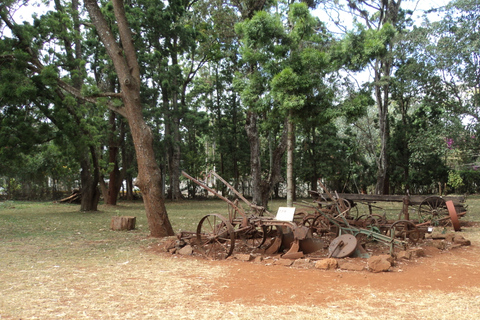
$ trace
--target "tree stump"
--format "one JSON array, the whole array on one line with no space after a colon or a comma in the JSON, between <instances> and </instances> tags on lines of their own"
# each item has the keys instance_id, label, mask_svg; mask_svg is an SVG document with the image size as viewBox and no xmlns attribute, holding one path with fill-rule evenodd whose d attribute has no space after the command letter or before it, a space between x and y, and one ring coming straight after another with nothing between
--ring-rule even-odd
<instances>
[{"instance_id":1,"label":"tree stump","mask_svg":"<svg viewBox=\"0 0 480 320\"><path fill-rule=\"evenodd\" d=\"M111 220L111 229L115 231L126 230L131 230L135 229L136 217L132 216L113 216Z\"/></svg>"}]
</instances>

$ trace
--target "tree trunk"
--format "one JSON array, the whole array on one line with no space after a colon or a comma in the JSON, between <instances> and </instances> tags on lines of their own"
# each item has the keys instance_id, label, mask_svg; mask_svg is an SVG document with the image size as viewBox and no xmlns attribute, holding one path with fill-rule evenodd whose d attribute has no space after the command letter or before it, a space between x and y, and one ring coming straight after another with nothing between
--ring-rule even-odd
<instances>
[{"instance_id":1,"label":"tree trunk","mask_svg":"<svg viewBox=\"0 0 480 320\"><path fill-rule=\"evenodd\" d=\"M141 110L140 97L136 90L129 91L127 86L123 91L125 98L125 106L127 110L127 117L132 135L137 156L138 174L135 184L141 189L151 236L156 237L161 237L174 235L173 229L168 218L161 187L162 177L160 169L156 162L153 147L153 138L150 129L145 122Z\"/></svg>"},{"instance_id":2,"label":"tree trunk","mask_svg":"<svg viewBox=\"0 0 480 320\"><path fill-rule=\"evenodd\" d=\"M178 93L179 87L177 75L175 72L172 81L173 86L172 95L172 118L173 140L170 167L170 184L172 200L180 200L182 197L180 189L180 169L181 151L180 146L181 142L180 129L180 121L179 98ZM177 46L177 40L173 38L173 48L171 56L172 62L172 66L178 66ZM177 69L173 68L171 69L175 70Z\"/></svg>"},{"instance_id":3,"label":"tree trunk","mask_svg":"<svg viewBox=\"0 0 480 320\"><path fill-rule=\"evenodd\" d=\"M151 131L143 119L142 106L140 96L140 72L133 40L126 17L122 0L112 0L113 6L121 41L122 47L118 45L110 28L95 0L84 0L85 6L101 40L114 64L119 80L124 107L121 112L127 118L136 152L138 169L137 186L141 189L151 237L162 237L174 235L173 229L168 218L161 188L161 170L156 162L153 147L153 139Z\"/></svg>"},{"instance_id":4,"label":"tree trunk","mask_svg":"<svg viewBox=\"0 0 480 320\"><path fill-rule=\"evenodd\" d=\"M284 181L281 174L282 164L282 159L287 147L287 126L286 121L284 127L282 134L276 147L273 152L272 157L272 165L269 172L267 179L261 182L262 192L262 206L267 207L269 198L273 190L274 186L280 182ZM258 154L258 158L260 159L260 154Z\"/></svg>"},{"instance_id":5,"label":"tree trunk","mask_svg":"<svg viewBox=\"0 0 480 320\"><path fill-rule=\"evenodd\" d=\"M98 184L100 179L100 170L97 156L97 152L93 147L79 146L86 149L80 160L81 170L81 183L82 187L81 194L81 211L97 211L100 196L100 192L98 188ZM82 76L83 72L81 65L77 62L83 59L81 39L77 38L72 42L68 37L63 37L67 59L67 64L70 70L70 77L74 88L81 90L83 80ZM71 6L74 29L80 34L81 25L79 15L79 4L78 0L73 0ZM79 116L74 108L67 108L68 112L74 117L76 123L80 129L81 134L87 136L91 133L81 127L81 116ZM57 11L64 12L64 9L60 1L54 1ZM63 93L59 90L58 95L64 99ZM75 136L69 138L73 141L78 138ZM83 102L77 101L77 104L79 105ZM93 174L91 170L93 165ZM90 152L90 160L88 154Z\"/></svg>"},{"instance_id":6,"label":"tree trunk","mask_svg":"<svg viewBox=\"0 0 480 320\"><path fill-rule=\"evenodd\" d=\"M293 207L294 195L294 190L293 167L294 143L294 126L291 119L287 119L287 173L286 171L287 179L287 207Z\"/></svg>"},{"instance_id":7,"label":"tree trunk","mask_svg":"<svg viewBox=\"0 0 480 320\"><path fill-rule=\"evenodd\" d=\"M377 181L375 191L376 194L389 194L389 164L388 153L389 129L388 118L389 96L391 69L393 64L392 44L388 44L388 53L382 56L378 56L374 63L374 85L376 104L377 102L380 137L380 146L379 155L377 159ZM401 0L363 1L354 1L348 0L349 6L354 13L365 19L366 26L370 29L375 29L378 31L388 23L394 26L398 23ZM371 15L367 12L374 7L379 10ZM374 19L375 23L371 19Z\"/></svg>"},{"instance_id":8,"label":"tree trunk","mask_svg":"<svg viewBox=\"0 0 480 320\"><path fill-rule=\"evenodd\" d=\"M247 114L246 124L245 126L250 146L250 157L252 181L252 189L253 203L267 208L269 198L275 184L282 181L281 171L282 165L282 157L285 152L287 143L287 132L286 123L279 142L272 154L271 167L267 179L262 179L261 174L260 143L259 135L257 125L257 119L258 117L256 113L249 111Z\"/></svg>"},{"instance_id":9,"label":"tree trunk","mask_svg":"<svg viewBox=\"0 0 480 320\"><path fill-rule=\"evenodd\" d=\"M125 126L125 122L121 118L120 125L120 141L122 152L121 151L122 161L122 171L121 175L125 181L126 200L130 201L134 200L133 186L133 177L129 169L133 167L134 163L134 158L132 154L131 149L127 147L130 142L129 135L127 135Z\"/></svg>"},{"instance_id":10,"label":"tree trunk","mask_svg":"<svg viewBox=\"0 0 480 320\"><path fill-rule=\"evenodd\" d=\"M172 175L173 159L173 140L172 129L173 125L171 120L172 116L170 108L170 102L168 97L169 95L168 88L161 86L162 93L163 109L164 124L165 144L166 171L168 175L169 184L167 192L167 198L172 200L173 196L173 192L171 180L170 176Z\"/></svg>"},{"instance_id":11,"label":"tree trunk","mask_svg":"<svg viewBox=\"0 0 480 320\"><path fill-rule=\"evenodd\" d=\"M256 113L249 111L247 114L246 123L245 127L249 142L250 150L251 180L252 178L252 200L253 204L262 205L263 203L262 197L261 178L260 148L260 144L258 131L257 126L257 119L258 117Z\"/></svg>"},{"instance_id":12,"label":"tree trunk","mask_svg":"<svg viewBox=\"0 0 480 320\"><path fill-rule=\"evenodd\" d=\"M233 113L232 117L233 129L233 147L234 149L232 150L233 154L232 156L233 166L234 188L238 191L240 176L238 162L238 151L239 147L238 143L237 130L238 121L237 116L237 108L236 97L234 93L233 104Z\"/></svg>"},{"instance_id":13,"label":"tree trunk","mask_svg":"<svg viewBox=\"0 0 480 320\"><path fill-rule=\"evenodd\" d=\"M388 119L388 115L390 82L391 70L393 63L392 50L392 46L389 44L389 53L383 57L379 57L375 62L375 94L378 110L380 137L381 146L379 158L377 164L377 177L376 194L389 194L389 170L388 145L390 134ZM394 25L397 23L399 10L401 5L401 0L395 1L391 0L381 2L379 14L379 29L387 23Z\"/></svg>"},{"instance_id":14,"label":"tree trunk","mask_svg":"<svg viewBox=\"0 0 480 320\"><path fill-rule=\"evenodd\" d=\"M309 148L311 151L311 157L310 164L312 168L312 174L310 177L310 184L311 190L316 191L318 190L318 182L319 175L317 167L317 158L316 145L317 141L316 128L312 127L309 131L311 135L311 147Z\"/></svg>"},{"instance_id":15,"label":"tree trunk","mask_svg":"<svg viewBox=\"0 0 480 320\"><path fill-rule=\"evenodd\" d=\"M132 177L128 177L125 179L126 185L126 200L131 201L135 199L135 196L133 190L134 185L133 183L133 179Z\"/></svg>"},{"instance_id":16,"label":"tree trunk","mask_svg":"<svg viewBox=\"0 0 480 320\"><path fill-rule=\"evenodd\" d=\"M106 204L111 205L117 205L118 194L120 190L121 186L121 176L118 164L118 145L117 140L115 136L116 127L115 120L115 112L111 111L109 120L110 124L109 143L109 166L111 169L109 176L109 182L107 192L107 197L105 200Z\"/></svg>"},{"instance_id":17,"label":"tree trunk","mask_svg":"<svg viewBox=\"0 0 480 320\"><path fill-rule=\"evenodd\" d=\"M85 155L83 159L80 161L81 167L81 205L80 211L97 211L99 199L100 199L100 192L98 188L98 183L99 177L94 173L93 175L91 172L91 163L89 160L88 155ZM94 171L98 171L95 168Z\"/></svg>"},{"instance_id":18,"label":"tree trunk","mask_svg":"<svg viewBox=\"0 0 480 320\"><path fill-rule=\"evenodd\" d=\"M107 184L106 184L103 176L102 176L99 181L100 191L101 189L101 194L105 200L106 199L108 198L108 188Z\"/></svg>"},{"instance_id":19,"label":"tree trunk","mask_svg":"<svg viewBox=\"0 0 480 320\"><path fill-rule=\"evenodd\" d=\"M379 84L382 79L382 74L385 76L390 75L390 61L383 61L377 60L375 74L375 94L378 111L380 139L380 152L377 164L377 175L376 194L389 194L389 178L388 171L389 167L388 150L388 142L390 133L388 119L389 91L389 85L388 83L382 86Z\"/></svg>"}]
</instances>

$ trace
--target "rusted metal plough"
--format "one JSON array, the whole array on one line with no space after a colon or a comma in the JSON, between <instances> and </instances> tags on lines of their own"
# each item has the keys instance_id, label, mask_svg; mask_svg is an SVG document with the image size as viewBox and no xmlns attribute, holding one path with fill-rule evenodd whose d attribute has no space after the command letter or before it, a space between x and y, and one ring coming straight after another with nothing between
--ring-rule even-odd
<instances>
[{"instance_id":1,"label":"rusted metal plough","mask_svg":"<svg viewBox=\"0 0 480 320\"><path fill-rule=\"evenodd\" d=\"M250 208L248 214L237 201L232 201L222 195L202 182L182 172L183 176L212 193L229 204L228 217L220 214L210 214L203 217L199 223L195 234L183 233L179 237L189 237L194 238L195 246L206 256L215 260L226 258L232 254L237 242L252 249L257 249L263 247L264 252L268 254L277 253L281 247L288 246L288 251L282 257L287 258L294 258L303 256L303 251L311 252L316 251L323 247L323 243L315 241L310 234L310 227L294 222L292 213L292 221L276 218L263 207L252 204L214 171L209 172L225 184L240 199ZM290 241L286 240L291 235Z\"/></svg>"},{"instance_id":2,"label":"rusted metal plough","mask_svg":"<svg viewBox=\"0 0 480 320\"><path fill-rule=\"evenodd\" d=\"M189 239L203 255L213 260L224 259L231 255L237 247L247 250L257 250L266 254L284 253L281 257L292 259L299 258L306 254L328 248L331 256L338 257L340 253L345 254L344 248L353 247L353 251L347 254L355 253L360 256L367 255L360 242L355 239L368 239L386 243L392 251L395 245L404 248L418 238L418 233L415 226L406 221L394 223L388 227L388 232L383 231L378 228L380 220L371 218L360 221L350 217L351 203L329 193L330 201L319 203L317 207L306 204L302 205L311 209L309 214L301 210L295 215L295 208L280 208L287 211L289 217L280 216L280 212L275 216L262 207L251 203L221 177L213 171L208 174L213 175L218 179L240 199L249 209L245 210L238 200L232 201L200 181L182 171L182 175L218 197L228 203L228 216L214 213L204 216L200 221L195 232L182 232L178 238ZM331 240L340 236L344 236L336 242ZM346 233L354 237L345 237ZM380 227L387 227L383 223Z\"/></svg>"},{"instance_id":3,"label":"rusted metal plough","mask_svg":"<svg viewBox=\"0 0 480 320\"><path fill-rule=\"evenodd\" d=\"M435 196L425 197L416 196L411 199L407 196L400 198L396 196L385 196L384 201L403 201L404 206L397 220L387 220L386 215L380 215L372 214L372 200L379 201L383 199L377 196L362 195L334 194L329 193L323 184L319 181L320 186L325 190L325 195L315 192L310 192L318 207L310 206L316 212L305 215L313 229L312 234L321 234L333 229L333 234L341 236L333 240L329 249L331 255L342 254L346 251L338 248L352 248L356 240L364 238L372 239L389 244L392 255L394 246L406 248L411 245L415 245L419 241L424 238L424 234L434 226L446 227L451 224L455 231L460 231L459 217L463 216L466 212L457 212L464 209L463 204L464 199L460 197L452 197L444 198ZM369 200L369 214L365 215L352 214L352 208L356 206L354 199ZM409 220L408 207L413 204L419 205L417 220ZM357 255L363 256L364 253L358 250L362 246L356 245ZM352 236L345 236L340 240L342 234L347 234Z\"/></svg>"},{"instance_id":4,"label":"rusted metal plough","mask_svg":"<svg viewBox=\"0 0 480 320\"><path fill-rule=\"evenodd\" d=\"M407 220L400 220L388 223L388 221L368 219L364 221L354 219L348 216L348 210L336 215L327 213L312 206L312 209L317 210L317 214L313 221L309 224L312 234L321 237L328 233L336 238L330 241L329 251L329 255L338 258L353 255L361 257L369 257L363 246L367 241L375 241L383 243L389 246L390 250L390 254L393 254L394 248L397 247L404 249L417 243L422 236L421 231L417 228L415 224Z\"/></svg>"},{"instance_id":5,"label":"rusted metal plough","mask_svg":"<svg viewBox=\"0 0 480 320\"><path fill-rule=\"evenodd\" d=\"M195 232L183 232L178 235L179 238L188 239L202 254L211 259L217 260L229 257L236 248L269 254L282 253L283 258L295 259L307 254L328 248L328 256L339 258L354 255L362 257L369 257L364 247L366 242L373 241L389 246L391 255L396 247L404 249L415 244L423 238L427 226L431 226L433 217L428 221L415 221L407 219L387 220L386 216L371 214L365 215L351 214L356 204L352 199L346 199L336 193L332 194L319 182L326 194L312 193L314 203L299 203L300 209L295 213L296 208L279 208L288 214L286 218L278 212L275 216L263 207L252 204L219 175L212 171L208 175L213 175L237 196L238 200L232 201L210 187L205 183L182 172L183 176L228 203L228 214L224 215L214 213L204 216L200 221ZM445 204L450 212L450 217L439 217L440 211L435 215L436 223L449 219L455 226L458 222L458 215L453 204L448 201ZM441 204L430 202L430 207L441 208ZM247 210L240 204L238 198L247 206Z\"/></svg>"},{"instance_id":6,"label":"rusted metal plough","mask_svg":"<svg viewBox=\"0 0 480 320\"><path fill-rule=\"evenodd\" d=\"M437 227L443 227L452 226L455 231L460 231L460 224L458 219L467 213L464 206L465 196L436 196L404 195L382 195L360 194L337 194L333 195L327 192L324 194L314 191L309 191L315 202L321 203L330 200L335 197L350 205L352 209L349 214L357 220L365 220L369 218L380 221L382 216L373 213L373 209L383 209L376 204L384 202L403 202L403 209L399 214L397 220L408 220L413 222L419 227L424 227L428 226ZM358 204L365 204L368 208L369 214L358 217ZM413 211L413 216L409 212ZM322 188L325 190L322 184Z\"/></svg>"}]
</instances>

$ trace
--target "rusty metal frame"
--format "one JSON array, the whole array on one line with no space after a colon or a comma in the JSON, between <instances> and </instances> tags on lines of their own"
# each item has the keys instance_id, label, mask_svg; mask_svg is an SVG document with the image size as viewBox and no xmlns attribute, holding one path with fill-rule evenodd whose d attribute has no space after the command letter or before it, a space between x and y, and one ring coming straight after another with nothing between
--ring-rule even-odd
<instances>
[{"instance_id":1,"label":"rusty metal frame","mask_svg":"<svg viewBox=\"0 0 480 320\"><path fill-rule=\"evenodd\" d=\"M234 215L229 214L229 223L234 226L239 225L240 229L233 230L234 233L239 235L255 227L272 226L284 228L289 228L293 231L294 240L288 252L283 256L291 256L299 251L299 241L306 239L310 230L308 227L302 225L298 225L294 222L277 220L273 217L263 216L263 213L267 213L271 215L272 214L262 207L254 205L246 199L220 176L212 171L208 174L214 175L216 177L230 189L251 208L255 211L253 214L247 214L242 207L222 195L215 190L209 187L204 183L192 177L183 171L182 170L182 175L226 202L237 212L242 216L236 219ZM197 238L201 237L197 233Z\"/></svg>"}]
</instances>

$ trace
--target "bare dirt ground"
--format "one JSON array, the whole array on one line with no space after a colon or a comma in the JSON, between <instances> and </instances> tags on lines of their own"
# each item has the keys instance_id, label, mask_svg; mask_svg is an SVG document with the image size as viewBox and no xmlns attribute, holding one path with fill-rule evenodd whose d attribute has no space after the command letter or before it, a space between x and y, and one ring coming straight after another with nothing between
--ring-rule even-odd
<instances>
[{"instance_id":1,"label":"bare dirt ground","mask_svg":"<svg viewBox=\"0 0 480 320\"><path fill-rule=\"evenodd\" d=\"M312 268L298 268L290 266L274 265L274 259L258 262L245 262L230 258L222 261L204 261L212 266L219 267L225 271L224 276L216 280L216 291L209 299L223 303L234 302L252 306L265 305L287 305L293 301L319 306L332 304L333 302L360 298L369 288L379 292L401 295L405 292L441 292L445 294L454 294L463 292L469 288L477 289L480 285L480 246L475 242L470 246L466 246L443 250L431 246L419 244L427 256L408 260L395 261L389 272L373 273L368 271L324 270ZM364 264L367 259L357 258L344 258L356 264ZM169 253L159 253L168 257ZM379 306L385 302L378 301ZM190 259L203 259L198 257Z\"/></svg>"},{"instance_id":2,"label":"bare dirt ground","mask_svg":"<svg viewBox=\"0 0 480 320\"><path fill-rule=\"evenodd\" d=\"M458 248L450 251L442 251L432 247L426 248L427 256L411 261L398 263L394 271L379 273L334 270L301 269L276 265L257 264L249 262L227 261L210 262L229 269L228 275L219 281L219 288L212 299L224 302L230 302L234 301L252 305L263 304L271 304L284 305L290 303L297 298L308 304L323 305L338 301L357 298L353 292L367 288L388 292L396 292L405 290L416 291L441 291L445 293L454 293L463 291L469 287L480 285L480 248L476 246ZM348 286L349 290L342 290Z\"/></svg>"}]
</instances>

